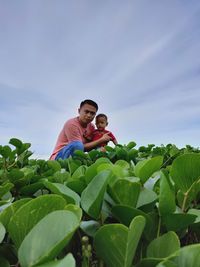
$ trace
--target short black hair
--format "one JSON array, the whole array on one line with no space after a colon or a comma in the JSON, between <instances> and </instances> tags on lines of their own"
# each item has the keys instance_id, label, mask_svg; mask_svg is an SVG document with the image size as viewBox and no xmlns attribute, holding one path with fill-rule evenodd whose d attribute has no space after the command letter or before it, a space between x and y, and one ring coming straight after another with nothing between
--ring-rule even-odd
<instances>
[{"instance_id":1,"label":"short black hair","mask_svg":"<svg viewBox=\"0 0 200 267\"><path fill-rule=\"evenodd\" d=\"M101 117L103 117L107 120L105 121L108 121L108 119L107 115L106 115L102 113L101 113L96 116L96 120L97 120Z\"/></svg>"},{"instance_id":2,"label":"short black hair","mask_svg":"<svg viewBox=\"0 0 200 267\"><path fill-rule=\"evenodd\" d=\"M85 100L80 103L80 109L83 105L88 104L96 108L97 112L98 111L98 107L97 103L92 100L88 99Z\"/></svg>"}]
</instances>

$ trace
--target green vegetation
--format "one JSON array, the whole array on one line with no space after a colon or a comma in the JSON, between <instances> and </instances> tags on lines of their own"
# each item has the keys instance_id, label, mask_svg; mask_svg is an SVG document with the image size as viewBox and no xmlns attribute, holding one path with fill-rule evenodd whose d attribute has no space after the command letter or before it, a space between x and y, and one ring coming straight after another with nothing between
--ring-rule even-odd
<instances>
[{"instance_id":1,"label":"green vegetation","mask_svg":"<svg viewBox=\"0 0 200 267\"><path fill-rule=\"evenodd\" d=\"M69 159L54 161L39 159L30 159L32 153L29 149L31 145L12 137L7 146L0 146L0 266L5 267L67 267L134 267L200 267L200 149L189 146L180 149L172 144L157 146L151 144L137 148L135 142L131 142L127 145L118 145L114 148L107 146L105 152L93 150L88 153L76 151L75 156Z\"/></svg>"}]
</instances>

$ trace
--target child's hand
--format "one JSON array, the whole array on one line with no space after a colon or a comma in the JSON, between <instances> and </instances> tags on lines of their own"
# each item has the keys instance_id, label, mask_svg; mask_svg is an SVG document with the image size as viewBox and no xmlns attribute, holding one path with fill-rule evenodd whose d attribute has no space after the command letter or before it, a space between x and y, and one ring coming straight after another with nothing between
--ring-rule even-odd
<instances>
[{"instance_id":1,"label":"child's hand","mask_svg":"<svg viewBox=\"0 0 200 267\"><path fill-rule=\"evenodd\" d=\"M107 142L111 140L112 138L109 136L110 132L106 133L101 137L102 141L103 142Z\"/></svg>"},{"instance_id":2,"label":"child's hand","mask_svg":"<svg viewBox=\"0 0 200 267\"><path fill-rule=\"evenodd\" d=\"M106 152L106 151L105 147L101 147L100 150L102 152Z\"/></svg>"}]
</instances>

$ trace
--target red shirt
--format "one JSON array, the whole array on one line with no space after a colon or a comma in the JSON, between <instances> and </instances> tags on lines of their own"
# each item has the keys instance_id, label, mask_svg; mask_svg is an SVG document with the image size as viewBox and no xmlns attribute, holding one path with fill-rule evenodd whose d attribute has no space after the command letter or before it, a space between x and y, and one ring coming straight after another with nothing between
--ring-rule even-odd
<instances>
[{"instance_id":1,"label":"red shirt","mask_svg":"<svg viewBox=\"0 0 200 267\"><path fill-rule=\"evenodd\" d=\"M109 132L109 136L113 139L109 140L112 141L116 140L115 136L109 131L106 130L100 131L97 129L93 131L92 134L92 141L94 141L100 139L104 134ZM98 146L102 147L106 146L109 141L108 142L102 143Z\"/></svg>"}]
</instances>

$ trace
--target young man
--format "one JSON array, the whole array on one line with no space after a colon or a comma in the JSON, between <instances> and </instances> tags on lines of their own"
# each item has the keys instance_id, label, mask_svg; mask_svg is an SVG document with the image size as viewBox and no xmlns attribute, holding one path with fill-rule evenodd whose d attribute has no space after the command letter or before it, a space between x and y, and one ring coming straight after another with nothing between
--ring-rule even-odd
<instances>
[{"instance_id":1,"label":"young man","mask_svg":"<svg viewBox=\"0 0 200 267\"><path fill-rule=\"evenodd\" d=\"M91 100L87 99L82 101L78 110L79 116L68 120L65 124L59 135L54 149L50 159L55 160L59 159L59 158L63 159L67 158L73 154L75 150L79 150L86 151L93 149L100 145L101 143L108 142L111 138L108 133L104 134L100 139L93 141L89 142L84 136L90 135L93 130L94 132L94 125L91 123L95 116L97 111L98 111L98 107L97 103Z\"/></svg>"}]
</instances>

